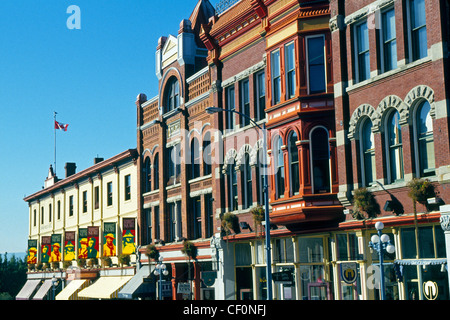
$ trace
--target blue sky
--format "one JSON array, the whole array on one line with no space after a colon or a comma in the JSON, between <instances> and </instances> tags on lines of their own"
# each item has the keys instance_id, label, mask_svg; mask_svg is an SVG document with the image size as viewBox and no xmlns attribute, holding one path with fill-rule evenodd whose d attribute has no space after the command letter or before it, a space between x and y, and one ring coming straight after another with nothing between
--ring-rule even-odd
<instances>
[{"instance_id":1,"label":"blue sky","mask_svg":"<svg viewBox=\"0 0 450 320\"><path fill-rule=\"evenodd\" d=\"M28 228L28 205L22 198L41 189L50 166L54 161L54 144L53 111L58 112L57 120L69 124L67 132L56 131L57 165L57 176L64 178L64 166L66 162L76 162L78 172L91 166L95 157L109 158L127 149L136 147L136 112L135 99L139 93L146 93L149 99L156 95L158 85L155 73L154 59L157 42L160 36L177 35L180 21L189 17L197 2L192 0L163 1L147 0L0 0L0 235L0 253L24 252L27 246ZM81 29L69 29L66 24L71 15L66 9L73 4L80 8ZM210 1L214 6L217 1Z\"/></svg>"}]
</instances>

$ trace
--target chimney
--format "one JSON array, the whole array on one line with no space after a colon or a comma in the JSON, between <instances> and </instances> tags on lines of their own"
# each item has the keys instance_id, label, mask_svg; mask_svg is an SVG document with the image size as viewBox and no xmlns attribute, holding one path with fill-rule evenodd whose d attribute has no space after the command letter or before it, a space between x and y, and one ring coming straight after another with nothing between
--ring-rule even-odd
<instances>
[{"instance_id":1,"label":"chimney","mask_svg":"<svg viewBox=\"0 0 450 320\"><path fill-rule=\"evenodd\" d=\"M66 163L65 168L65 172L66 176L65 177L67 178L74 174L75 174L76 170L76 164L74 163L68 163L70 162Z\"/></svg>"},{"instance_id":2,"label":"chimney","mask_svg":"<svg viewBox=\"0 0 450 320\"><path fill-rule=\"evenodd\" d=\"M99 163L100 162L104 161L104 158L96 157L94 159L94 165Z\"/></svg>"}]
</instances>

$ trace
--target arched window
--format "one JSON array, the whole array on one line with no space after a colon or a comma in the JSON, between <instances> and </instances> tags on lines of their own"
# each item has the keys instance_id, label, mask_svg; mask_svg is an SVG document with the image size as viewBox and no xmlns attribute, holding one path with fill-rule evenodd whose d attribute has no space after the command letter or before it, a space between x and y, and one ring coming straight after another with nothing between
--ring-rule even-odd
<instances>
[{"instance_id":1,"label":"arched window","mask_svg":"<svg viewBox=\"0 0 450 320\"><path fill-rule=\"evenodd\" d=\"M165 91L164 101L166 109L166 112L176 109L179 105L179 96L180 90L178 80L176 77L171 77L167 83Z\"/></svg>"},{"instance_id":2,"label":"arched window","mask_svg":"<svg viewBox=\"0 0 450 320\"><path fill-rule=\"evenodd\" d=\"M158 190L159 188L159 155L160 154L156 153L154 158L153 171L154 175L153 173L154 180L153 178L154 184L154 190Z\"/></svg>"},{"instance_id":3,"label":"arched window","mask_svg":"<svg viewBox=\"0 0 450 320\"><path fill-rule=\"evenodd\" d=\"M208 132L204 135L203 142L203 167L204 175L208 175L211 174L211 160L212 162L211 153L211 136L209 132Z\"/></svg>"},{"instance_id":4,"label":"arched window","mask_svg":"<svg viewBox=\"0 0 450 320\"><path fill-rule=\"evenodd\" d=\"M244 162L242 165L241 175L243 191L243 208L245 209L251 207L253 203L252 194L252 173L250 163L250 158L248 154L246 153L244 157Z\"/></svg>"},{"instance_id":5,"label":"arched window","mask_svg":"<svg viewBox=\"0 0 450 320\"><path fill-rule=\"evenodd\" d=\"M299 194L300 183L299 174L299 166L298 149L296 143L298 139L296 133L292 132L289 136L288 145L289 143L289 159L290 177L289 175L290 183L290 190L291 196Z\"/></svg>"},{"instance_id":6,"label":"arched window","mask_svg":"<svg viewBox=\"0 0 450 320\"><path fill-rule=\"evenodd\" d=\"M237 174L234 159L232 163L228 165L228 173L227 177L228 181L228 187L229 211L233 211L238 209L238 205L237 184Z\"/></svg>"},{"instance_id":7,"label":"arched window","mask_svg":"<svg viewBox=\"0 0 450 320\"><path fill-rule=\"evenodd\" d=\"M374 136L372 130L372 121L366 116L362 121L361 125L360 138L360 148L361 152L360 159L361 162L360 165L362 176L362 182L363 186L369 186L369 184L373 182L376 176L375 154L374 143Z\"/></svg>"},{"instance_id":8,"label":"arched window","mask_svg":"<svg viewBox=\"0 0 450 320\"><path fill-rule=\"evenodd\" d=\"M281 148L283 144L282 142L282 138L279 136L274 139L274 162L275 176L276 198L283 198L285 190L285 184L284 163L283 152Z\"/></svg>"},{"instance_id":9,"label":"arched window","mask_svg":"<svg viewBox=\"0 0 450 320\"><path fill-rule=\"evenodd\" d=\"M414 131L415 135L416 157L417 161L416 168L418 176L426 176L433 175L435 171L434 142L432 117L430 113L431 107L428 101L425 101L420 104L416 110L415 116Z\"/></svg>"},{"instance_id":10,"label":"arched window","mask_svg":"<svg viewBox=\"0 0 450 320\"><path fill-rule=\"evenodd\" d=\"M151 191L151 164L150 159L148 156L145 160L144 165L144 192L148 192Z\"/></svg>"},{"instance_id":11,"label":"arched window","mask_svg":"<svg viewBox=\"0 0 450 320\"><path fill-rule=\"evenodd\" d=\"M396 181L404 178L403 159L401 128L399 122L400 119L399 112L395 110L389 113L386 120L386 138L387 148L386 152L387 156L387 162L389 175L388 176L389 183L392 183Z\"/></svg>"},{"instance_id":12,"label":"arched window","mask_svg":"<svg viewBox=\"0 0 450 320\"><path fill-rule=\"evenodd\" d=\"M312 130L310 138L311 150L311 165L312 173L311 171L313 186L313 193L329 193L331 189L330 174L330 155L329 142L328 131L323 127L317 127Z\"/></svg>"},{"instance_id":13,"label":"arched window","mask_svg":"<svg viewBox=\"0 0 450 320\"><path fill-rule=\"evenodd\" d=\"M198 139L194 137L192 140L191 145L190 151L191 161L191 177L189 178L193 179L198 178L200 175L200 163L201 159L200 154L200 149Z\"/></svg>"}]
</instances>

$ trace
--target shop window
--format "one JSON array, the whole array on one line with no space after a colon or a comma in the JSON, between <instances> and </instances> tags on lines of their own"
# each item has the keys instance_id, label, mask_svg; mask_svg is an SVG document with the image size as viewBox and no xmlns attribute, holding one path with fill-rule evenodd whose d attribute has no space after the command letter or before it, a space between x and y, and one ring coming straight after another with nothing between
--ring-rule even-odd
<instances>
[{"instance_id":1,"label":"shop window","mask_svg":"<svg viewBox=\"0 0 450 320\"><path fill-rule=\"evenodd\" d=\"M288 142L289 146L289 166L290 172L289 170L290 190L291 196L299 194L300 183L299 172L299 164L298 149L296 143L298 139L296 133L292 132L289 136Z\"/></svg>"},{"instance_id":2,"label":"shop window","mask_svg":"<svg viewBox=\"0 0 450 320\"><path fill-rule=\"evenodd\" d=\"M323 35L316 36L310 36L306 38L307 52L307 71L308 85L309 93L312 94L324 92L326 91L326 84L325 61L325 39Z\"/></svg>"},{"instance_id":3,"label":"shop window","mask_svg":"<svg viewBox=\"0 0 450 320\"><path fill-rule=\"evenodd\" d=\"M324 258L324 246L322 238L299 238L299 259L301 263L322 263Z\"/></svg>"},{"instance_id":4,"label":"shop window","mask_svg":"<svg viewBox=\"0 0 450 320\"><path fill-rule=\"evenodd\" d=\"M372 130L372 121L366 116L362 121L361 125L360 138L360 150L361 148L360 162L362 177L363 186L368 186L375 180L376 174L375 168L376 168L374 137Z\"/></svg>"},{"instance_id":5,"label":"shop window","mask_svg":"<svg viewBox=\"0 0 450 320\"><path fill-rule=\"evenodd\" d=\"M395 21L395 12L394 7L381 13L381 32L380 30L381 43L380 47L381 51L381 66L382 72L386 72L397 68L397 51Z\"/></svg>"},{"instance_id":6,"label":"shop window","mask_svg":"<svg viewBox=\"0 0 450 320\"><path fill-rule=\"evenodd\" d=\"M328 132L324 127L315 127L311 132L310 136L311 152L311 173L313 185L313 193L329 193L331 189L330 170L330 152Z\"/></svg>"},{"instance_id":7,"label":"shop window","mask_svg":"<svg viewBox=\"0 0 450 320\"><path fill-rule=\"evenodd\" d=\"M180 98L180 91L178 79L175 77L171 77L167 83L164 98L165 105L166 109L166 113L167 112L174 110L179 107L180 103L179 104Z\"/></svg>"},{"instance_id":8,"label":"shop window","mask_svg":"<svg viewBox=\"0 0 450 320\"><path fill-rule=\"evenodd\" d=\"M409 33L408 32L409 48L409 53L411 61L414 61L425 57L428 55L427 50L427 36L426 19L426 15L425 0L408 0L407 3L407 17Z\"/></svg>"},{"instance_id":9,"label":"shop window","mask_svg":"<svg viewBox=\"0 0 450 320\"><path fill-rule=\"evenodd\" d=\"M365 22L355 25L354 32L355 63L354 64L355 68L356 82L360 82L366 80L370 78L370 64L369 41L369 36L367 22Z\"/></svg>"},{"instance_id":10,"label":"shop window","mask_svg":"<svg viewBox=\"0 0 450 320\"><path fill-rule=\"evenodd\" d=\"M363 260L363 254L359 253L358 246L358 239L355 233L345 233L336 235L337 249L337 257L339 261Z\"/></svg>"},{"instance_id":11,"label":"shop window","mask_svg":"<svg viewBox=\"0 0 450 320\"><path fill-rule=\"evenodd\" d=\"M414 126L416 157L416 165L417 175L421 177L434 175L435 171L435 165L433 125L433 120L430 113L431 109L430 105L428 101L424 101L419 105L415 111Z\"/></svg>"},{"instance_id":12,"label":"shop window","mask_svg":"<svg viewBox=\"0 0 450 320\"><path fill-rule=\"evenodd\" d=\"M293 238L283 238L279 239L275 239L274 242L274 254L273 258L274 262L281 263L293 263L294 261L294 245L292 239Z\"/></svg>"},{"instance_id":13,"label":"shop window","mask_svg":"<svg viewBox=\"0 0 450 320\"><path fill-rule=\"evenodd\" d=\"M402 180L404 178L403 159L402 139L401 132L401 127L399 123L400 117L398 111L394 111L389 113L387 118L386 125L386 134L387 150L386 150L388 169L389 167L388 173L389 171L388 180L390 184L398 180Z\"/></svg>"},{"instance_id":14,"label":"shop window","mask_svg":"<svg viewBox=\"0 0 450 320\"><path fill-rule=\"evenodd\" d=\"M431 259L444 258L446 257L444 232L440 226L427 226L418 228L419 244L419 249L417 249L416 242L415 229L414 227L401 229L402 257L404 259Z\"/></svg>"}]
</instances>

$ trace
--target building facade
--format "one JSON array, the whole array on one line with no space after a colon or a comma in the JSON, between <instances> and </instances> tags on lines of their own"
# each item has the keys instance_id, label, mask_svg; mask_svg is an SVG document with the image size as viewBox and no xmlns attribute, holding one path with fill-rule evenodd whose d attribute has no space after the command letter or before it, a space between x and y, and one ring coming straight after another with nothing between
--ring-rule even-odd
<instances>
[{"instance_id":1,"label":"building facade","mask_svg":"<svg viewBox=\"0 0 450 320\"><path fill-rule=\"evenodd\" d=\"M397 251L385 256L386 297L390 299L410 300L415 299L449 299L449 293L444 231L440 224L442 212L439 206L448 202L449 164L449 67L448 63L449 25L449 1L424 1L420 0L394 1L375 1L329 1L332 14L330 25L332 34L334 83L339 181L339 199L346 209L346 219L338 225L341 231L353 236L359 250L349 260L358 265L360 277L356 285L343 287L347 295L367 299L379 299L379 290L374 290L369 276L371 265L379 265L379 259L376 253L371 254L367 249L376 222L381 221ZM435 190L417 202L408 197L413 181L419 183L429 181ZM372 208L358 207L356 199L362 195L368 195ZM430 297L431 287L439 294Z\"/></svg>"},{"instance_id":2,"label":"building facade","mask_svg":"<svg viewBox=\"0 0 450 320\"><path fill-rule=\"evenodd\" d=\"M58 292L65 287L66 281L75 279L86 280L85 286L100 276L99 267L113 266L121 267L120 256L128 255L132 264L136 262L138 202L137 195L137 149L130 149L108 159L95 158L93 166L76 173L76 163L65 163L66 174L64 179L58 179L51 166L43 189L23 199L29 204L29 232L28 247L29 281L36 281L36 291L42 283L43 290L49 288L44 286L45 281L49 282L54 274L58 274L59 287ZM52 291L43 291L41 299ZM130 274L134 275L134 268L130 267ZM27 294L33 294L30 290L25 290Z\"/></svg>"}]
</instances>

